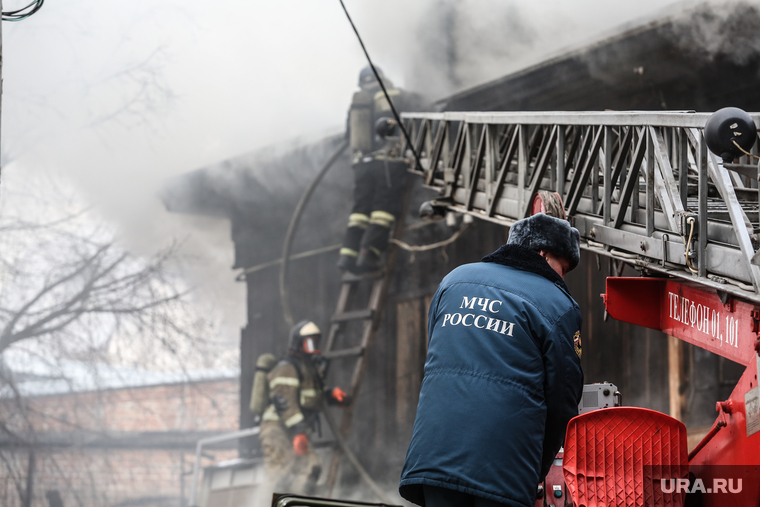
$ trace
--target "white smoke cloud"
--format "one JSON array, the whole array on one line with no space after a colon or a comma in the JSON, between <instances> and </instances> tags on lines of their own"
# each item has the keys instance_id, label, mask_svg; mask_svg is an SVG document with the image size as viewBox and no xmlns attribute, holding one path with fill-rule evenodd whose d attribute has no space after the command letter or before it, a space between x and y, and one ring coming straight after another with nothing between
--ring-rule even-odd
<instances>
[{"instance_id":1,"label":"white smoke cloud","mask_svg":"<svg viewBox=\"0 0 760 507\"><path fill-rule=\"evenodd\" d=\"M359 28L376 60L387 63L395 72L386 72L392 76L403 75L403 84L432 98L441 97L521 69L572 47L592 42L618 31L626 24L636 24L679 12L693 6L693 2L644 0L611 2L602 0L525 2L496 0L421 0L409 5L401 0L389 0L385 2L355 5Z\"/></svg>"},{"instance_id":2,"label":"white smoke cloud","mask_svg":"<svg viewBox=\"0 0 760 507\"><path fill-rule=\"evenodd\" d=\"M225 317L229 339L236 340L246 317L244 284L235 284L229 226L225 221L166 213L156 195L168 178L252 150L303 135L340 131L359 70L367 63L337 1L291 0L287 2L206 2L186 0L111 2L76 0L67 2L48 2L35 16L17 24L4 23L2 153L9 172L50 172L72 181L87 201L116 226L131 248L148 254L173 238L187 241L187 252L199 258L193 281ZM345 1L373 58L396 83L435 98L509 73L570 45L594 39L618 25L653 13L674 1L650 0L595 0L527 2L487 0Z\"/></svg>"}]
</instances>

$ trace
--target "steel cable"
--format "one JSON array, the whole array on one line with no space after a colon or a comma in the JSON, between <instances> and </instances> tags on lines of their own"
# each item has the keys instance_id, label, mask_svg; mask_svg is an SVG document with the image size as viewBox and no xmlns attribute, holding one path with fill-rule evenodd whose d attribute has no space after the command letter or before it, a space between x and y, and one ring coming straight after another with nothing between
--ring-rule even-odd
<instances>
[{"instance_id":1,"label":"steel cable","mask_svg":"<svg viewBox=\"0 0 760 507\"><path fill-rule=\"evenodd\" d=\"M367 51L362 39L345 6L343 0L339 0L345 14L355 33L363 51L371 69L383 92L385 97L389 104L393 114L401 130L414 157L416 163L419 168L423 168L421 162L410 137L386 89L384 84L377 71Z\"/></svg>"}]
</instances>

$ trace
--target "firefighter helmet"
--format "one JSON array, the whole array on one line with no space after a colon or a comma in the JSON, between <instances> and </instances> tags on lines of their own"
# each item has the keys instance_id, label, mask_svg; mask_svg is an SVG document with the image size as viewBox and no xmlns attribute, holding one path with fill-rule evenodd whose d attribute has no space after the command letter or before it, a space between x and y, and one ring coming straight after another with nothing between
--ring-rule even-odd
<instances>
[{"instance_id":1,"label":"firefighter helmet","mask_svg":"<svg viewBox=\"0 0 760 507\"><path fill-rule=\"evenodd\" d=\"M361 88L364 88L372 85L379 86L377 83L377 79L373 71L372 67L368 66L360 71L359 81L358 83ZM385 77L382 71L379 67L375 66L375 69L379 78L384 80Z\"/></svg>"},{"instance_id":2,"label":"firefighter helmet","mask_svg":"<svg viewBox=\"0 0 760 507\"><path fill-rule=\"evenodd\" d=\"M319 343L321 336L321 331L313 322L306 320L300 322L291 329L289 339L288 349L292 352L298 352L312 354L316 354L320 353L319 348Z\"/></svg>"},{"instance_id":3,"label":"firefighter helmet","mask_svg":"<svg viewBox=\"0 0 760 507\"><path fill-rule=\"evenodd\" d=\"M377 135L384 139L387 137L395 135L397 128L398 124L395 119L388 117L380 117L375 123L375 131Z\"/></svg>"},{"instance_id":4,"label":"firefighter helmet","mask_svg":"<svg viewBox=\"0 0 760 507\"><path fill-rule=\"evenodd\" d=\"M729 163L735 158L740 156L751 149L756 139L756 127L750 115L741 109L733 107L725 107L713 113L707 121L704 128L705 138L708 148L715 154L721 157L725 163Z\"/></svg>"}]
</instances>

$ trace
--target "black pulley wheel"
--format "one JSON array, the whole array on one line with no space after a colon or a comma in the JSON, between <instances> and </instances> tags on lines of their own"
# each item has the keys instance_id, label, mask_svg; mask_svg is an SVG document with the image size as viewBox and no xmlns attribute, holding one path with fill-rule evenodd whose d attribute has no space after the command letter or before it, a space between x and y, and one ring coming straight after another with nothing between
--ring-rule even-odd
<instances>
[{"instance_id":1,"label":"black pulley wheel","mask_svg":"<svg viewBox=\"0 0 760 507\"><path fill-rule=\"evenodd\" d=\"M710 151L722 158L725 163L729 163L749 151L754 144L757 136L754 122L748 113L736 107L726 107L715 112L708 120L705 125L705 140Z\"/></svg>"}]
</instances>

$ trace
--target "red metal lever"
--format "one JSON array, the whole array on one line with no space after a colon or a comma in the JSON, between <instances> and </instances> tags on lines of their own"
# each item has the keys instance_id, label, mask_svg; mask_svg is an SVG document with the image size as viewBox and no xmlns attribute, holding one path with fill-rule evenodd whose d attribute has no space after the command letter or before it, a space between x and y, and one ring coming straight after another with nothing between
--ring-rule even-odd
<instances>
[{"instance_id":1,"label":"red metal lever","mask_svg":"<svg viewBox=\"0 0 760 507\"><path fill-rule=\"evenodd\" d=\"M702 440L688 455L688 460L691 461L708 442L723 428L727 426L726 414L732 413L734 407L732 399L725 401L716 403L716 411L719 412L719 417L717 422Z\"/></svg>"}]
</instances>

